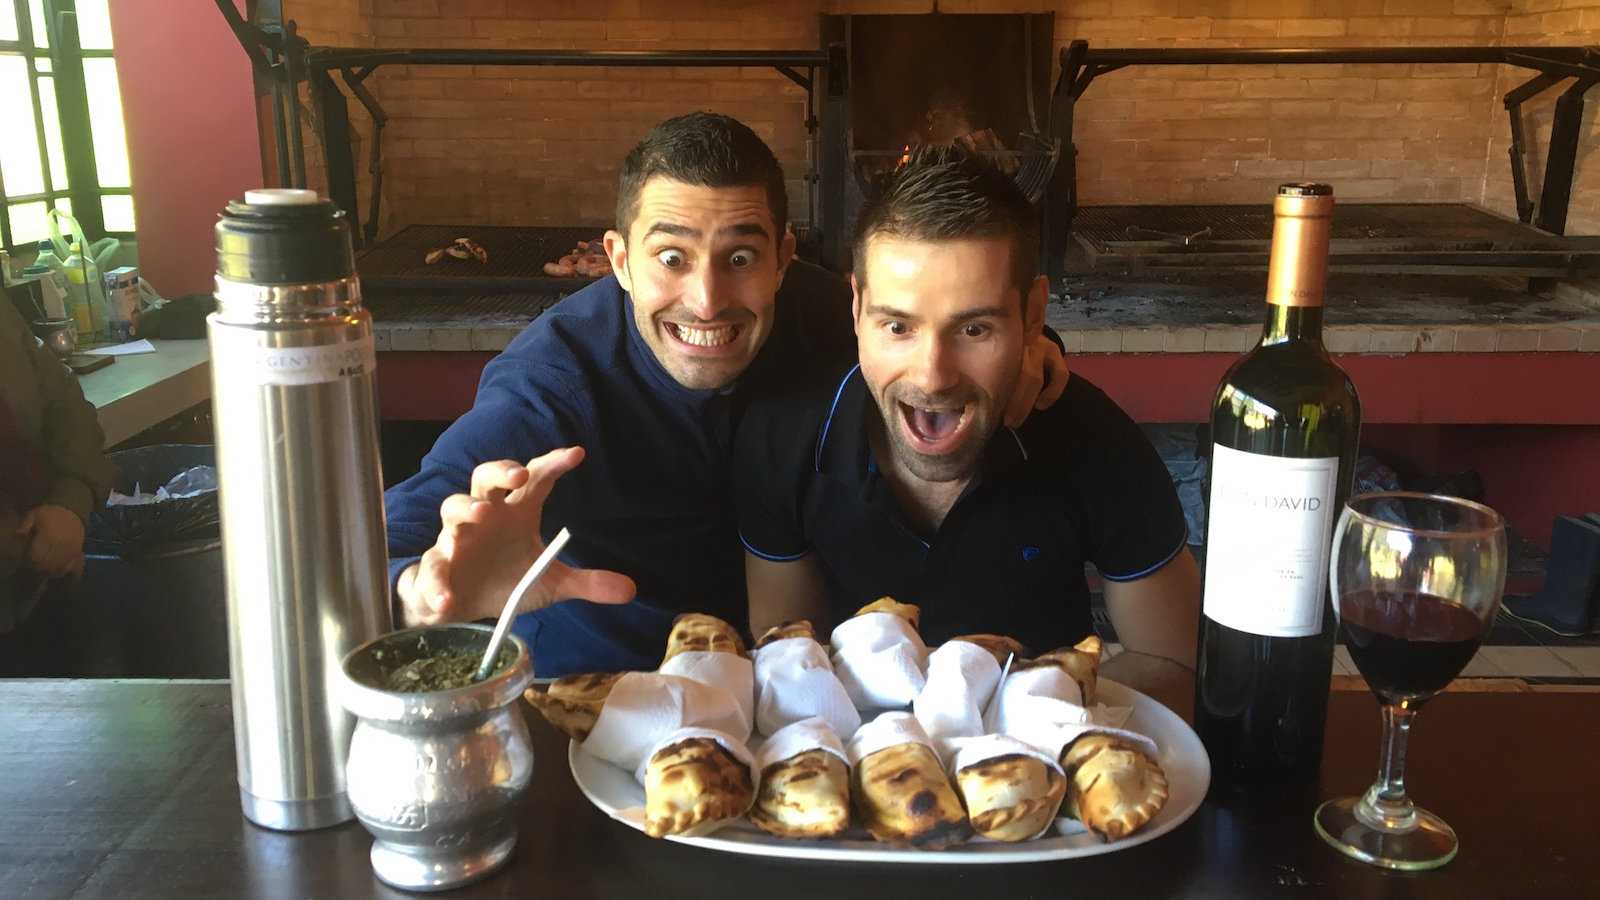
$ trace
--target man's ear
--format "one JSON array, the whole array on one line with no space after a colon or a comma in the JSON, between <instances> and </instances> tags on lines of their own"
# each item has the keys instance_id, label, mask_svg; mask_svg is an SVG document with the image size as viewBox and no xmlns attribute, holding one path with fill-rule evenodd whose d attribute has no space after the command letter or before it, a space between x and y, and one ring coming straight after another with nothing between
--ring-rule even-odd
<instances>
[{"instance_id":1,"label":"man's ear","mask_svg":"<svg viewBox=\"0 0 1600 900\"><path fill-rule=\"evenodd\" d=\"M777 246L778 286L781 287L786 272L795 255L797 244L797 240L791 228L786 226Z\"/></svg>"},{"instance_id":2,"label":"man's ear","mask_svg":"<svg viewBox=\"0 0 1600 900\"><path fill-rule=\"evenodd\" d=\"M1029 290L1024 297L1023 316L1025 332L1030 338L1035 337L1042 333L1045 306L1049 298L1049 282L1046 276L1040 275L1035 278Z\"/></svg>"},{"instance_id":3,"label":"man's ear","mask_svg":"<svg viewBox=\"0 0 1600 900\"><path fill-rule=\"evenodd\" d=\"M610 262L612 270L623 290L632 293L630 272L627 267L628 251L624 234L614 229L606 231L603 240L604 250Z\"/></svg>"},{"instance_id":4,"label":"man's ear","mask_svg":"<svg viewBox=\"0 0 1600 900\"><path fill-rule=\"evenodd\" d=\"M858 283L856 276L853 272L848 276L852 292L852 321L855 332L859 335L860 328L859 323L863 302L861 287Z\"/></svg>"}]
</instances>

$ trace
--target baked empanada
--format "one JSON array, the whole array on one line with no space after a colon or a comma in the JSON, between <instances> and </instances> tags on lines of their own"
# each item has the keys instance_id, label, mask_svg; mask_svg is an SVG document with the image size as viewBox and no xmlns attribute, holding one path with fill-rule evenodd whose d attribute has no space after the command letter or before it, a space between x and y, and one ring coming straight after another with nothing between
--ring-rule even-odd
<instances>
[{"instance_id":1,"label":"baked empanada","mask_svg":"<svg viewBox=\"0 0 1600 900\"><path fill-rule=\"evenodd\" d=\"M1066 792L1066 781L1058 771L1037 758L1023 754L1008 754L991 758L960 770L955 777L973 829L979 834L992 839L1011 842L1028 840L1039 834L1052 822Z\"/></svg>"},{"instance_id":2,"label":"baked empanada","mask_svg":"<svg viewBox=\"0 0 1600 900\"><path fill-rule=\"evenodd\" d=\"M546 693L529 687L523 695L545 719L571 739L581 742L587 739L595 724L606 699L617 682L625 673L588 673L568 676L558 679L550 685Z\"/></svg>"},{"instance_id":3,"label":"baked empanada","mask_svg":"<svg viewBox=\"0 0 1600 900\"><path fill-rule=\"evenodd\" d=\"M1079 738L1062 751L1061 763L1069 782L1065 808L1083 824L1107 840L1121 838L1136 831L1150 821L1164 805L1168 797L1168 780L1158 763L1135 745L1114 735L1091 733Z\"/></svg>"},{"instance_id":4,"label":"baked empanada","mask_svg":"<svg viewBox=\"0 0 1600 900\"><path fill-rule=\"evenodd\" d=\"M784 623L768 629L757 639L754 646L759 649L779 640L800 637L815 639L815 630L810 621L802 619Z\"/></svg>"},{"instance_id":5,"label":"baked empanada","mask_svg":"<svg viewBox=\"0 0 1600 900\"><path fill-rule=\"evenodd\" d=\"M1027 655L1027 648L1016 640L1008 636L993 634L970 634L953 637L949 640L968 642L988 650L1003 668L1009 657L1015 656L1017 661L1023 660Z\"/></svg>"},{"instance_id":6,"label":"baked empanada","mask_svg":"<svg viewBox=\"0 0 1600 900\"><path fill-rule=\"evenodd\" d=\"M724 652L740 655L744 654L744 646L737 630L730 624L714 616L698 613L684 613L675 619L669 635L663 663L682 653L692 651Z\"/></svg>"},{"instance_id":7,"label":"baked empanada","mask_svg":"<svg viewBox=\"0 0 1600 900\"><path fill-rule=\"evenodd\" d=\"M1072 647L1056 649L1030 660L1019 660L1012 665L1016 671L1048 665L1053 665L1063 670L1079 686L1084 706L1091 706L1095 701L1098 668L1103 646L1099 636L1091 635Z\"/></svg>"},{"instance_id":8,"label":"baked empanada","mask_svg":"<svg viewBox=\"0 0 1600 900\"><path fill-rule=\"evenodd\" d=\"M884 748L862 758L851 775L851 795L862 823L875 839L888 843L932 850L942 849L966 841L972 833L966 814L936 754L925 744L909 742Z\"/></svg>"},{"instance_id":9,"label":"baked empanada","mask_svg":"<svg viewBox=\"0 0 1600 900\"><path fill-rule=\"evenodd\" d=\"M645 770L645 830L652 837L707 834L729 821L744 816L755 797L749 768L711 738L689 738L664 747L651 756Z\"/></svg>"},{"instance_id":10,"label":"baked empanada","mask_svg":"<svg viewBox=\"0 0 1600 900\"><path fill-rule=\"evenodd\" d=\"M892 598L884 596L858 609L854 615L858 616L870 613L879 612L889 613L900 617L908 621L913 629L917 628L920 620L920 609L917 605L898 602Z\"/></svg>"},{"instance_id":11,"label":"baked empanada","mask_svg":"<svg viewBox=\"0 0 1600 900\"><path fill-rule=\"evenodd\" d=\"M848 766L837 755L822 749L812 749L770 765L761 773L759 792L748 818L762 830L777 836L795 838L823 838L837 836L848 827L850 818Z\"/></svg>"}]
</instances>

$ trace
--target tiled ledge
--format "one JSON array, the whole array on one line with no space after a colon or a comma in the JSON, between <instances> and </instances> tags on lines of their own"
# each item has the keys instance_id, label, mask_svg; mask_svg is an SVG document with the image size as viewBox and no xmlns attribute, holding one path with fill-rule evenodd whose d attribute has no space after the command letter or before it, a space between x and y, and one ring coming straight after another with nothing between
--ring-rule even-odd
<instances>
[{"instance_id":1,"label":"tiled ledge","mask_svg":"<svg viewBox=\"0 0 1600 900\"><path fill-rule=\"evenodd\" d=\"M1328 326L1324 338L1331 352L1400 355L1422 352L1600 352L1600 321L1565 325L1530 324L1405 327L1370 325ZM1241 353L1253 346L1262 333L1259 325L1211 325L1182 327L1066 328L1053 323L1070 353ZM379 320L373 324L377 351L502 351L525 326L463 322L413 322L389 324Z\"/></svg>"},{"instance_id":2,"label":"tiled ledge","mask_svg":"<svg viewBox=\"0 0 1600 900\"><path fill-rule=\"evenodd\" d=\"M1536 324L1521 325L1402 327L1361 325L1329 326L1325 331L1325 341L1331 352L1400 355L1422 352L1600 352L1600 321L1575 325L1551 326ZM1191 353L1208 352L1241 353L1253 346L1261 335L1261 326L1218 325L1171 328L1149 327L1093 329L1058 329L1068 353Z\"/></svg>"},{"instance_id":3,"label":"tiled ledge","mask_svg":"<svg viewBox=\"0 0 1600 900\"><path fill-rule=\"evenodd\" d=\"M1547 296L1532 296L1516 285L1481 278L1337 276L1329 284L1325 340L1334 353L1405 355L1415 353L1600 352L1600 288L1591 285L1563 285ZM1261 333L1261 277L1247 274L1206 280L1173 278L1139 281L1100 275L1068 277L1065 293L1054 296L1046 309L1046 321L1064 340L1068 353L1241 353L1253 346ZM373 297L375 339L378 351L501 351L555 298L529 295L485 298Z\"/></svg>"}]
</instances>

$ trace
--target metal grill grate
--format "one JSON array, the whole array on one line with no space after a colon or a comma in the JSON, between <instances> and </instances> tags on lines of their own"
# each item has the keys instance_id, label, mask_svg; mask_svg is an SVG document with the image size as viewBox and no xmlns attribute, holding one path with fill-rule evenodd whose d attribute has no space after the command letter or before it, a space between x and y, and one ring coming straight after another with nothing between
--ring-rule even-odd
<instances>
[{"instance_id":1,"label":"metal grill grate","mask_svg":"<svg viewBox=\"0 0 1600 900\"><path fill-rule=\"evenodd\" d=\"M1332 264L1381 271L1491 270L1521 274L1573 274L1600 268L1600 237L1555 235L1464 203L1349 203L1336 206L1330 250ZM1072 223L1073 233L1094 264L1130 264L1142 266L1264 267L1272 235L1273 215L1269 205L1148 205L1081 207Z\"/></svg>"},{"instance_id":2,"label":"metal grill grate","mask_svg":"<svg viewBox=\"0 0 1600 900\"><path fill-rule=\"evenodd\" d=\"M381 289L364 293L364 303L377 321L387 325L409 325L456 324L466 320L481 326L523 326L561 299L562 293L453 294L447 297L440 297L437 292L417 293Z\"/></svg>"},{"instance_id":3,"label":"metal grill grate","mask_svg":"<svg viewBox=\"0 0 1600 900\"><path fill-rule=\"evenodd\" d=\"M579 240L594 240L604 235L604 228L443 225L411 225L362 254L357 266L364 287L412 289L422 288L453 293L478 293L521 290L542 293L568 293L593 281L587 278L554 278L543 274L543 264L554 261L572 250ZM487 264L447 257L430 266L425 261L425 253L463 236L483 246L489 257Z\"/></svg>"}]
</instances>

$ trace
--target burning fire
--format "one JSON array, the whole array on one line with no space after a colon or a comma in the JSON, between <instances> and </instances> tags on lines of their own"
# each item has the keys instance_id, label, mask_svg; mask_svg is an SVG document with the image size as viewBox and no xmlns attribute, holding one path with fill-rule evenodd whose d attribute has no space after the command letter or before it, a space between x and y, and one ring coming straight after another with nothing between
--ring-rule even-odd
<instances>
[{"instance_id":1,"label":"burning fire","mask_svg":"<svg viewBox=\"0 0 1600 900\"><path fill-rule=\"evenodd\" d=\"M902 153L897 163L897 168L908 164L910 160L910 153L911 145L908 143L903 146Z\"/></svg>"}]
</instances>

